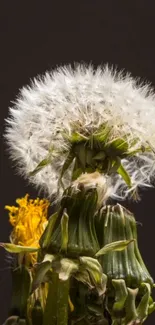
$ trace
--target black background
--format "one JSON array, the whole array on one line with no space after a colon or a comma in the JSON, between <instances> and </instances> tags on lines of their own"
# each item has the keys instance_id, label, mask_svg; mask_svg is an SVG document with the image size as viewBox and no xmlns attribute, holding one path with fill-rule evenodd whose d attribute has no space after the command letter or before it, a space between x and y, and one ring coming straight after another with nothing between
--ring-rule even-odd
<instances>
[{"instance_id":1,"label":"black background","mask_svg":"<svg viewBox=\"0 0 155 325\"><path fill-rule=\"evenodd\" d=\"M108 62L113 65L131 72L133 76L139 76L143 79L150 81L154 87L155 85L155 1L115 1L99 1L95 0L71 1L15 1L0 0L0 22L0 91L1 135L4 130L4 120L7 116L8 108L18 93L18 89L29 82L35 76L61 64L77 62L91 62L95 65ZM142 191L142 200L138 205L127 203L131 210L135 212L136 218L143 225L138 225L139 239L139 244L145 263L155 279L155 189ZM7 154L6 146L3 142L1 153L1 188L0 241L7 241L10 231L7 214L4 208L4 204L14 204L16 198L25 195L28 191L33 198L38 193L15 173ZM10 300L11 286L10 271L11 261L1 248L0 253L0 324L2 324L7 315ZM155 312L145 323L149 325L155 324Z\"/></svg>"}]
</instances>

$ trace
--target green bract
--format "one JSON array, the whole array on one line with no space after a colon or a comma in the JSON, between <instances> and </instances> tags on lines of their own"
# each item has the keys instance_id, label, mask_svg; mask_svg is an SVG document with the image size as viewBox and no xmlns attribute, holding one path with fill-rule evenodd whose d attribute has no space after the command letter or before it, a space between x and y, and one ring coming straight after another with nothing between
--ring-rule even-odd
<instances>
[{"instance_id":1,"label":"green bract","mask_svg":"<svg viewBox=\"0 0 155 325\"><path fill-rule=\"evenodd\" d=\"M124 138L120 138L113 134L111 129L104 123L100 128L93 133L87 131L79 133L80 132L73 131L71 135L64 132L62 133L66 141L67 146L66 155L66 159L62 167L60 176L60 180L59 185L63 185L63 177L65 173L70 167L72 163L74 164L73 169L72 176L72 180L77 179L81 174L86 172L91 173L97 171L104 174L110 175L114 173L118 173L122 177L126 184L130 187L132 186L130 177L128 173L121 162L124 158L128 159L134 156L139 152L150 151L151 149L149 145L146 147L142 146L138 148L136 146L138 139L128 141L128 135L124 135ZM47 164L52 163L52 154L47 157L41 162L39 164L31 174L34 175L47 165ZM63 150L63 154L65 153Z\"/></svg>"}]
</instances>

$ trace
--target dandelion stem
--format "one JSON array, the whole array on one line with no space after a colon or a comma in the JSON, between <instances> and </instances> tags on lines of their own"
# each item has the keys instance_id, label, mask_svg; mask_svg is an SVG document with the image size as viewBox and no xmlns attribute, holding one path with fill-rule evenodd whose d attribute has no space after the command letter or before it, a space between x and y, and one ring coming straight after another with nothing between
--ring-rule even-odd
<instances>
[{"instance_id":1,"label":"dandelion stem","mask_svg":"<svg viewBox=\"0 0 155 325\"><path fill-rule=\"evenodd\" d=\"M43 325L67 325L68 323L68 307L69 287L69 280L63 281L59 279L58 274L57 274L53 272L52 275L52 280L49 284L48 294L46 304L44 315Z\"/></svg>"}]
</instances>

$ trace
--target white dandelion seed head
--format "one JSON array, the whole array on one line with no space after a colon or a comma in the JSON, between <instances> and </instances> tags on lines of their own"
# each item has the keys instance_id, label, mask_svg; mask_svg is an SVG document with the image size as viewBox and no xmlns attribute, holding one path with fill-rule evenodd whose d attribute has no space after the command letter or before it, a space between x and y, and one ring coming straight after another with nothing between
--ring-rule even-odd
<instances>
[{"instance_id":1,"label":"white dandelion seed head","mask_svg":"<svg viewBox=\"0 0 155 325\"><path fill-rule=\"evenodd\" d=\"M32 183L41 188L50 196L57 192L57 186L63 164L66 158L66 149L68 145L61 131L65 131L70 135L72 132L73 126L80 130L80 128L95 131L105 122L112 128L113 136L122 137L127 134L129 144L136 138L138 139L135 146L135 149L148 143L155 149L155 96L148 85L140 85L128 74L125 75L121 72L111 69L107 66L97 68L96 71L90 64L89 66L77 64L73 69L69 66L61 67L51 72L47 72L44 76L34 79L30 86L22 88L14 106L10 110L10 115L7 121L7 127L5 136L9 145L11 158L15 161L19 172ZM136 155L136 159L123 159L122 161L131 178L133 187L129 189L122 178L116 174L110 182L114 188L111 195L121 198L126 198L131 190L139 186L149 186L155 171L154 158L154 153L141 152ZM57 151L53 155L51 165L48 165L35 175L30 177L29 174L47 155L53 144ZM72 165L66 176L64 182L65 186L69 186L69 176L71 172Z\"/></svg>"}]
</instances>

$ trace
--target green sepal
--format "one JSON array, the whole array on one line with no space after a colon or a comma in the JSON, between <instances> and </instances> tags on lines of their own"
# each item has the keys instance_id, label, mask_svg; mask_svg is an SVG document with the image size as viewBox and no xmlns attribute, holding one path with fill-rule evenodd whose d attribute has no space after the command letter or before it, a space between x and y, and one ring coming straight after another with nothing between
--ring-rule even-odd
<instances>
[{"instance_id":1,"label":"green sepal","mask_svg":"<svg viewBox=\"0 0 155 325\"><path fill-rule=\"evenodd\" d=\"M36 266L35 273L32 284L32 289L31 294L42 282L43 284L44 280L46 274L52 267L52 263L54 259L54 256L52 255L46 254L43 261L41 262L43 263L41 263Z\"/></svg>"},{"instance_id":2,"label":"green sepal","mask_svg":"<svg viewBox=\"0 0 155 325\"><path fill-rule=\"evenodd\" d=\"M134 239L130 239L132 240L122 240L110 243L106 245L98 251L95 255L96 257L100 257L99 256L107 254L108 252L115 251L121 251L125 249L130 243L134 241Z\"/></svg>"},{"instance_id":3,"label":"green sepal","mask_svg":"<svg viewBox=\"0 0 155 325\"><path fill-rule=\"evenodd\" d=\"M48 248L49 244L50 246L51 239L53 232L54 227L56 222L58 218L58 212L55 213L49 218L47 227L46 228L43 234L40 239L39 243L41 248L44 249L44 248Z\"/></svg>"},{"instance_id":4,"label":"green sepal","mask_svg":"<svg viewBox=\"0 0 155 325\"><path fill-rule=\"evenodd\" d=\"M74 154L76 158L79 162L79 164L83 172L85 171L86 163L86 148L84 144L83 143L81 144L75 145L73 149L74 150Z\"/></svg>"},{"instance_id":5,"label":"green sepal","mask_svg":"<svg viewBox=\"0 0 155 325\"><path fill-rule=\"evenodd\" d=\"M12 271L12 286L13 284L12 291L12 298L11 302L10 315L16 315L16 314L20 316L20 318L24 318L26 317L27 307L27 300L28 300L31 288L31 278L30 273L27 267L23 265L17 268Z\"/></svg>"},{"instance_id":6,"label":"green sepal","mask_svg":"<svg viewBox=\"0 0 155 325\"><path fill-rule=\"evenodd\" d=\"M130 324L130 322L133 322L134 325L134 321L138 320L137 319L138 313L137 315L136 304L136 299L138 292L138 288L135 289L127 288L128 294L127 299L126 297L125 308L126 316L124 322L124 324Z\"/></svg>"},{"instance_id":7,"label":"green sepal","mask_svg":"<svg viewBox=\"0 0 155 325\"><path fill-rule=\"evenodd\" d=\"M78 132L73 132L75 133L72 133L71 137L68 138L70 142L74 144L75 143L84 142L82 141L87 141L88 139L89 138L83 135Z\"/></svg>"},{"instance_id":8,"label":"green sepal","mask_svg":"<svg viewBox=\"0 0 155 325\"><path fill-rule=\"evenodd\" d=\"M48 157L44 159L38 164L34 170L29 173L29 176L33 176L37 174L39 172L45 167L50 164L51 164L51 157L48 156Z\"/></svg>"},{"instance_id":9,"label":"green sepal","mask_svg":"<svg viewBox=\"0 0 155 325\"><path fill-rule=\"evenodd\" d=\"M67 213L65 211L61 219L61 251L65 251L65 252L67 251L68 239L68 227L69 217Z\"/></svg>"},{"instance_id":10,"label":"green sepal","mask_svg":"<svg viewBox=\"0 0 155 325\"><path fill-rule=\"evenodd\" d=\"M25 253L23 252L27 253L25 252L30 253L36 252L40 249L38 248L26 246L17 245L10 243L0 243L0 247L1 246L7 251L11 253Z\"/></svg>"},{"instance_id":11,"label":"green sepal","mask_svg":"<svg viewBox=\"0 0 155 325\"><path fill-rule=\"evenodd\" d=\"M73 161L75 157L75 155L73 151L71 150L70 150L66 159L62 167L61 173L59 181L59 184L63 186L62 177L63 179L64 174L67 170Z\"/></svg>"},{"instance_id":12,"label":"green sepal","mask_svg":"<svg viewBox=\"0 0 155 325\"><path fill-rule=\"evenodd\" d=\"M127 141L121 138L117 138L109 142L105 145L105 150L110 157L119 156L122 154L123 154L128 151L128 145Z\"/></svg>"},{"instance_id":13,"label":"green sepal","mask_svg":"<svg viewBox=\"0 0 155 325\"><path fill-rule=\"evenodd\" d=\"M142 286L145 292L137 308L138 320L142 321L141 322L145 320L145 319L148 315L149 303L150 298L151 288L150 284L146 283L142 283L141 286L141 288Z\"/></svg>"},{"instance_id":14,"label":"green sepal","mask_svg":"<svg viewBox=\"0 0 155 325\"><path fill-rule=\"evenodd\" d=\"M128 294L125 282L123 279L114 279L116 280L112 280L113 287L115 288L115 294L116 292L115 298L115 302L113 306L113 311L115 312L122 311L122 310L124 307L125 302Z\"/></svg>"},{"instance_id":15,"label":"green sepal","mask_svg":"<svg viewBox=\"0 0 155 325\"><path fill-rule=\"evenodd\" d=\"M149 305L148 311L148 315L155 311L155 302L153 302L153 303Z\"/></svg>"},{"instance_id":16,"label":"green sepal","mask_svg":"<svg viewBox=\"0 0 155 325\"><path fill-rule=\"evenodd\" d=\"M97 290L100 296L101 295L105 292L107 277L103 272L102 268L99 262L94 258L89 257L85 256L81 256L83 257L79 257L80 262L81 266L81 279L82 277L82 272L83 270L87 270L89 274L91 282L90 280L88 284L93 286L96 287ZM80 268L79 271L80 273Z\"/></svg>"},{"instance_id":17,"label":"green sepal","mask_svg":"<svg viewBox=\"0 0 155 325\"><path fill-rule=\"evenodd\" d=\"M76 260L72 260L67 258L63 258L60 263L61 265L61 267L59 271L59 279L63 280L64 281L68 280L72 274L77 272L79 268L79 262Z\"/></svg>"},{"instance_id":18,"label":"green sepal","mask_svg":"<svg viewBox=\"0 0 155 325\"><path fill-rule=\"evenodd\" d=\"M105 159L106 155L104 151L101 151L93 157L93 160L96 160L99 161L97 160L102 161Z\"/></svg>"},{"instance_id":19,"label":"green sepal","mask_svg":"<svg viewBox=\"0 0 155 325\"><path fill-rule=\"evenodd\" d=\"M81 168L76 168L78 169L73 170L72 177L72 181L76 180L83 172Z\"/></svg>"},{"instance_id":20,"label":"green sepal","mask_svg":"<svg viewBox=\"0 0 155 325\"><path fill-rule=\"evenodd\" d=\"M126 170L122 164L121 163L118 169L117 168L117 173L122 177L126 184L130 187L132 186L131 179L129 175Z\"/></svg>"}]
</instances>

